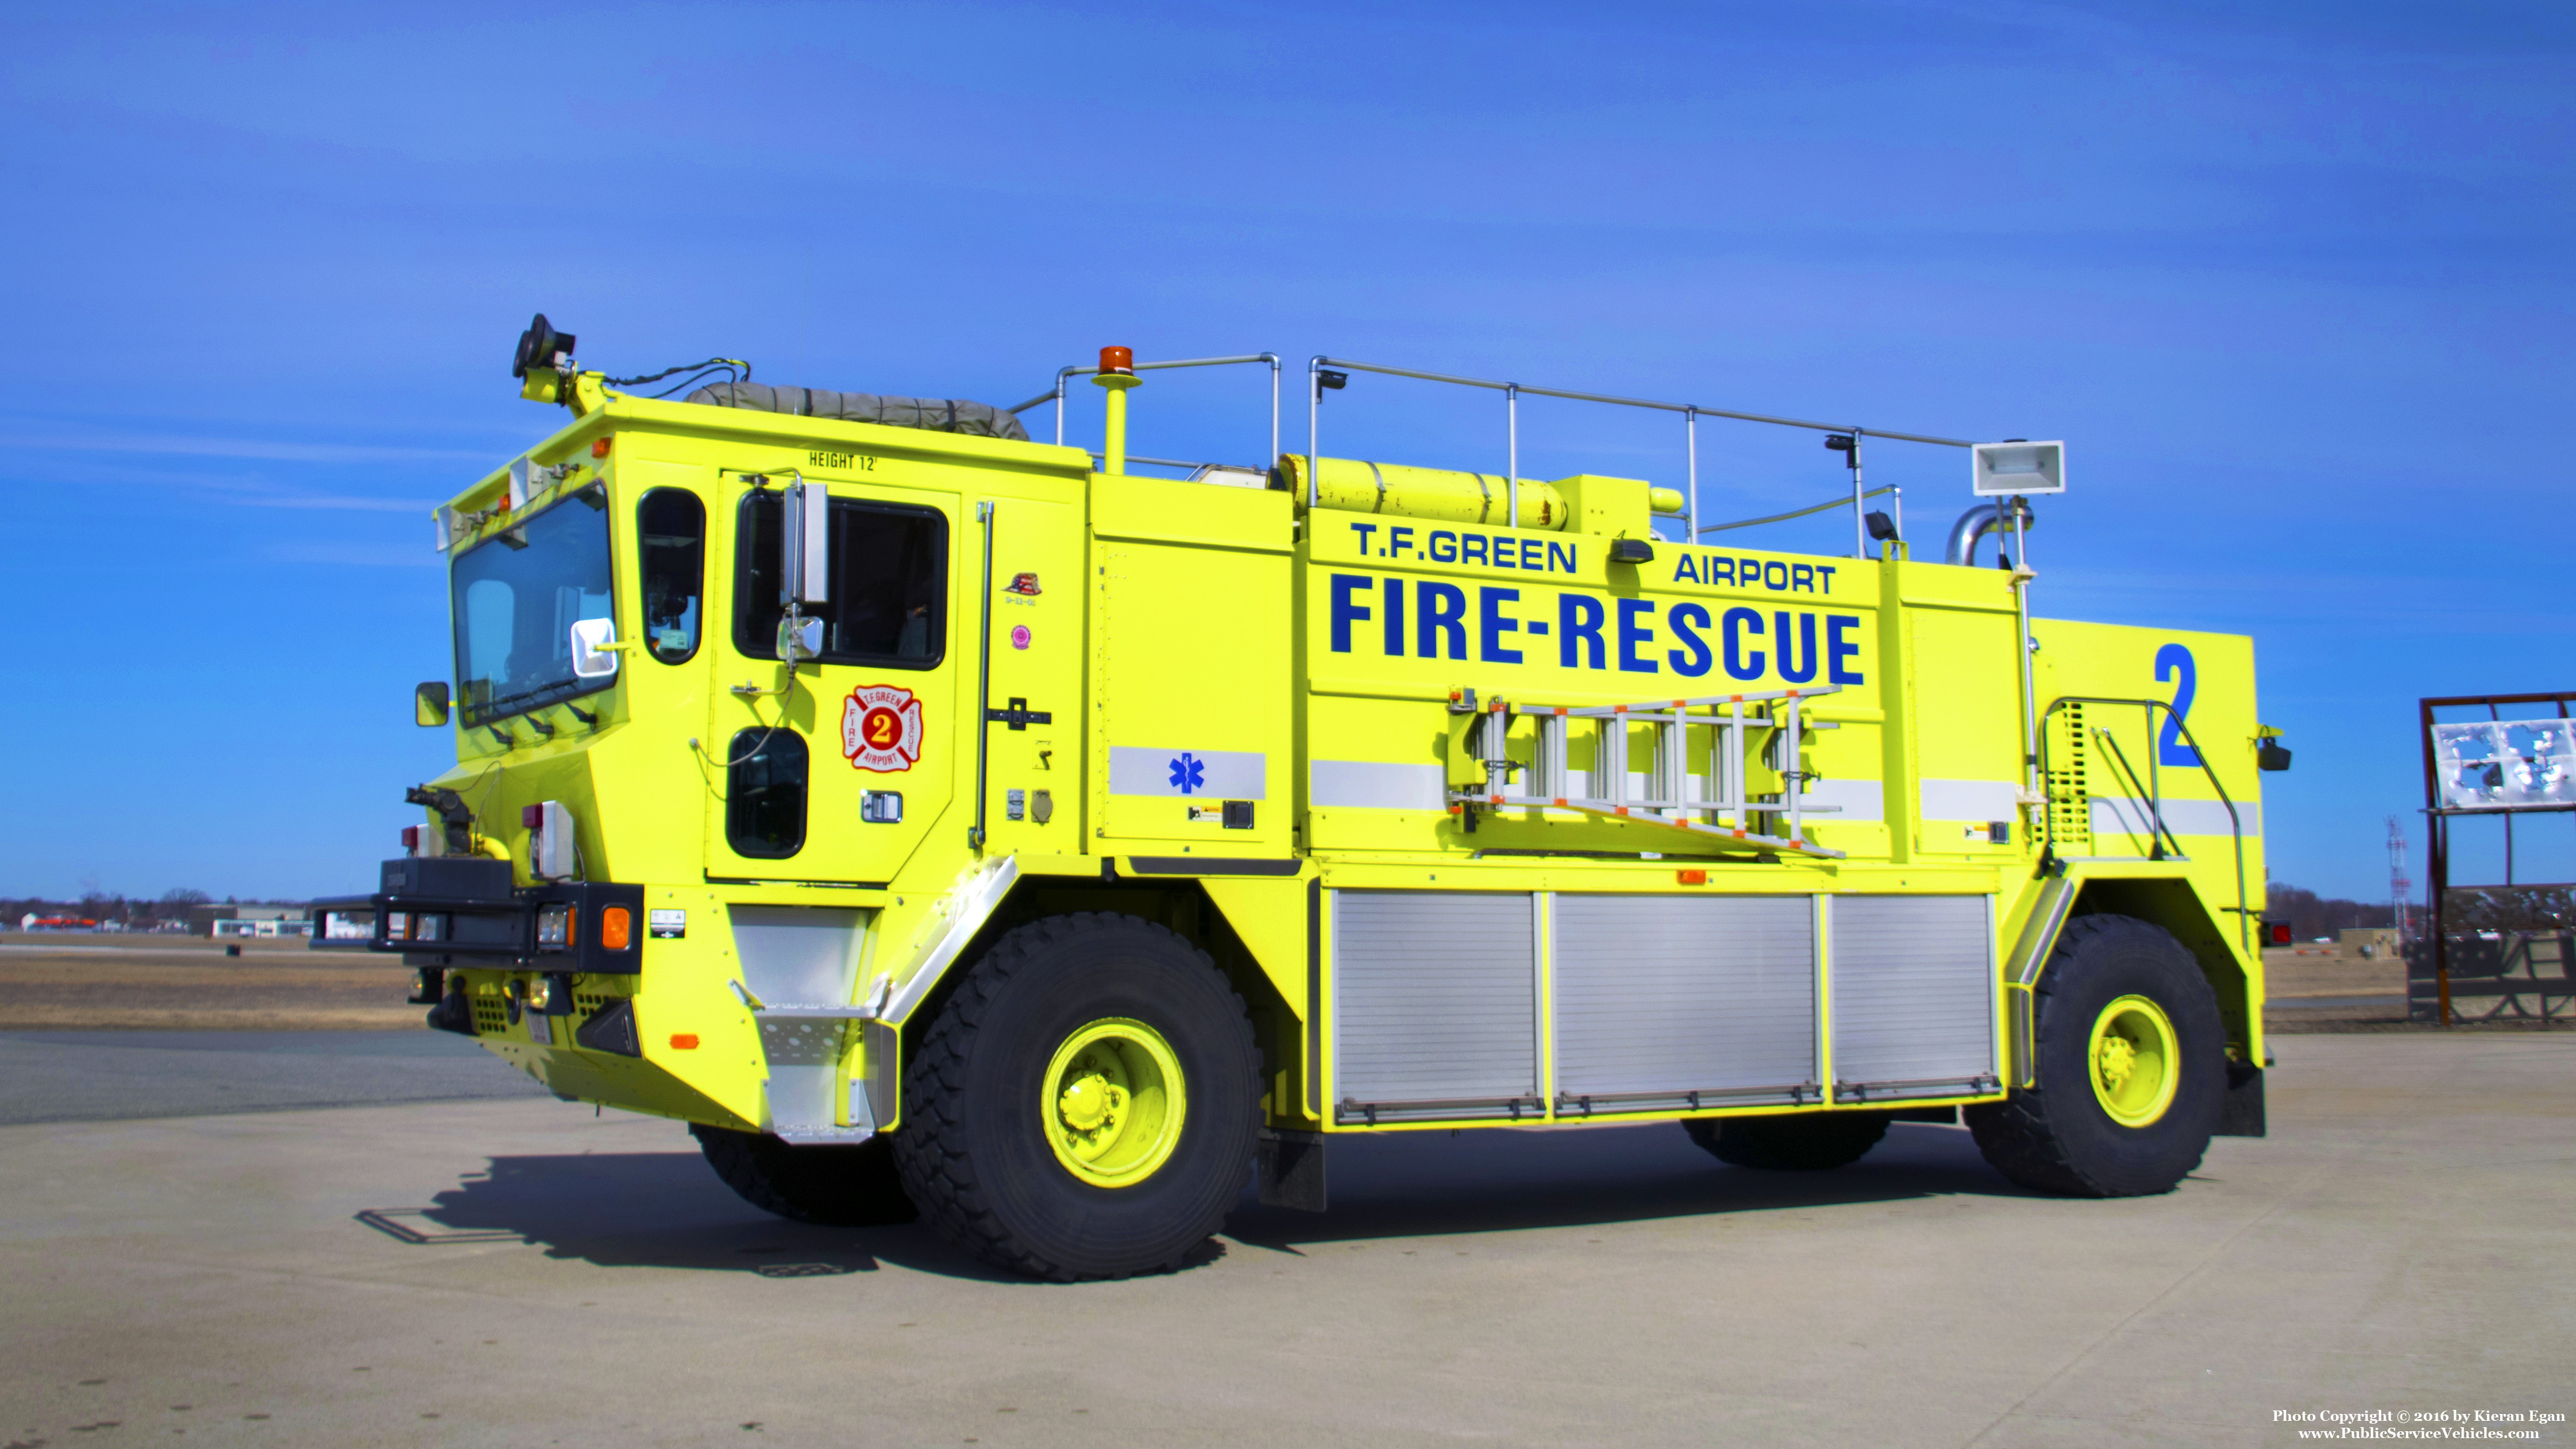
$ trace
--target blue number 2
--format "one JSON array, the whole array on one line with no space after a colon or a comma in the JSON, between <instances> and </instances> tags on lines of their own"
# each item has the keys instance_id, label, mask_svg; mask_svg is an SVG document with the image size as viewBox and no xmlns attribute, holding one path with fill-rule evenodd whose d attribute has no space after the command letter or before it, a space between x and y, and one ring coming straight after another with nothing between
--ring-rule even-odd
<instances>
[{"instance_id":1,"label":"blue number 2","mask_svg":"<svg viewBox=\"0 0 2576 1449\"><path fill-rule=\"evenodd\" d=\"M2178 643L2170 643L2161 647L2155 658L2155 677L2159 684L2177 675L2179 680L2171 712L2167 717L2159 737L2158 758L2160 764L2167 767L2198 767L2201 762L2195 750L2182 739L2182 728L2193 705L2196 689L2196 664L2188 648Z\"/></svg>"}]
</instances>

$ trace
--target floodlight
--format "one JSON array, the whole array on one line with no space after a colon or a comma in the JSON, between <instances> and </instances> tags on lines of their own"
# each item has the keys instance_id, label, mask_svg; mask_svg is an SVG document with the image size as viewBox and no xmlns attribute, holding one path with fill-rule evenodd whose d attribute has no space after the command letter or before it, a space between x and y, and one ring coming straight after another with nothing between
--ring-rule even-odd
<instances>
[{"instance_id":1,"label":"floodlight","mask_svg":"<svg viewBox=\"0 0 2576 1449\"><path fill-rule=\"evenodd\" d=\"M513 374L514 378L525 378L532 369L550 369L556 366L559 358L568 356L576 346L575 336L555 331L543 313L535 315L529 328L523 331L514 353Z\"/></svg>"},{"instance_id":2,"label":"floodlight","mask_svg":"<svg viewBox=\"0 0 2576 1449\"><path fill-rule=\"evenodd\" d=\"M2065 489L2064 444L2056 441L2036 442L2018 439L1972 446L1972 492L1978 496L2001 496L2063 493Z\"/></svg>"}]
</instances>

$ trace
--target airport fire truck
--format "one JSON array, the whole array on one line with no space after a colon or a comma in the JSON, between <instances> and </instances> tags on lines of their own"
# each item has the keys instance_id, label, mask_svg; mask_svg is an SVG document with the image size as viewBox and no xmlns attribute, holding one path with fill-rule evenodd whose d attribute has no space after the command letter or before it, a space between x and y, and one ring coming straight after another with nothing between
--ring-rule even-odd
<instances>
[{"instance_id":1,"label":"airport fire truck","mask_svg":"<svg viewBox=\"0 0 2576 1449\"><path fill-rule=\"evenodd\" d=\"M1181 1266L1251 1187L1263 1202L1322 1210L1326 1148L1341 1133L1671 1122L1724 1163L1769 1171L1835 1168L1860 1158L1897 1122L1963 1122L1994 1167L2025 1187L2081 1197L2163 1193L2199 1162L2211 1135L2263 1132L2260 771L2289 758L2256 716L2250 639L2031 617L2030 502L2064 487L2062 445L1936 438L1316 358L1306 366L1307 449L1280 452L1277 356L1139 362L1115 347L1020 408L760 385L723 359L657 398L575 362L574 340L538 317L514 360L525 397L568 409L569 422L435 511L451 587L454 673L417 689L417 722L453 731L456 765L408 792L424 813L370 895L324 903L314 945L401 954L433 1028L469 1035L564 1098L685 1120L722 1179L765 1210L822 1223L929 1222L990 1264L1065 1281ZM1714 544L1697 524L1697 430L1716 421L1816 429L1851 471L1855 553L1826 557ZM1362 373L1502 391L1510 453L1500 474L1328 456L1317 437L1322 401ZM1268 364L1272 439L1263 462L1160 467L1127 451L1128 394L1160 367ZM1527 393L1669 412L1691 441L1686 488L1606 475L1519 477L1517 403ZM1914 557L1897 513L1865 508L1863 445L1960 445L1978 496L1938 559ZM1069 383L1105 389L1102 452L1062 444ZM1052 401L1057 440L1031 441L1019 415Z\"/></svg>"}]
</instances>

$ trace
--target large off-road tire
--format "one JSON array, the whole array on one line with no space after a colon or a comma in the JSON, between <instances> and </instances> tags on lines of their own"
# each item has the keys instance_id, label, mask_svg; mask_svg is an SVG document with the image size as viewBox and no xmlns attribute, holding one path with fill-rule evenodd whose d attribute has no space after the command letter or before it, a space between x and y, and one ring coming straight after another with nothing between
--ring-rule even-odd
<instances>
[{"instance_id":1,"label":"large off-road tire","mask_svg":"<svg viewBox=\"0 0 2576 1449\"><path fill-rule=\"evenodd\" d=\"M2019 1185L2054 1194L2091 1197L2144 1195L2168 1192L2199 1164L2217 1125L2226 1090L2226 1038L2214 991L2189 952L2165 929L2118 914L2079 916L2065 926L2034 992L2034 1087L2015 1090L2005 1101L1968 1107L1962 1115L1988 1162Z\"/></svg>"},{"instance_id":2,"label":"large off-road tire","mask_svg":"<svg viewBox=\"0 0 2576 1449\"><path fill-rule=\"evenodd\" d=\"M1031 922L1004 935L968 970L916 1049L905 1073L904 1120L894 1147L905 1186L931 1223L953 1243L996 1267L1062 1282L1174 1269L1215 1231L1249 1179L1258 1118L1259 1062L1243 1003L1207 955L1162 927L1128 916L1078 913Z\"/></svg>"},{"instance_id":3,"label":"large off-road tire","mask_svg":"<svg viewBox=\"0 0 2576 1449\"><path fill-rule=\"evenodd\" d=\"M1787 1116L1687 1120L1683 1124L1692 1141L1731 1166L1768 1170L1825 1170L1846 1166L1862 1157L1883 1138L1893 1117L1888 1113L1855 1111Z\"/></svg>"},{"instance_id":4,"label":"large off-road tire","mask_svg":"<svg viewBox=\"0 0 2576 1449\"><path fill-rule=\"evenodd\" d=\"M882 1136L857 1145L790 1145L774 1135L738 1131L692 1123L690 1129L715 1173L745 1200L766 1211L797 1221L838 1226L879 1226L910 1222L918 1215L896 1172L890 1143Z\"/></svg>"}]
</instances>

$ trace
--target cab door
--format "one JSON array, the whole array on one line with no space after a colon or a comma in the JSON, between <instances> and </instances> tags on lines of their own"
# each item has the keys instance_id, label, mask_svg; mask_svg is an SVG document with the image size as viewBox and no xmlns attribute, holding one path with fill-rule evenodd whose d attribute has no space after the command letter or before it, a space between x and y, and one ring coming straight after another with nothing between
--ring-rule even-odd
<instances>
[{"instance_id":1,"label":"cab door","mask_svg":"<svg viewBox=\"0 0 2576 1449\"><path fill-rule=\"evenodd\" d=\"M782 487L728 473L722 503L732 544L706 762L713 786L706 827L708 878L876 886L889 882L951 809L956 788L957 681L972 669L971 638L957 623L960 545L959 497L955 492L833 482L828 485L828 600L799 605L802 617L821 622L820 655L789 669L780 659L782 541L787 511Z\"/></svg>"}]
</instances>

